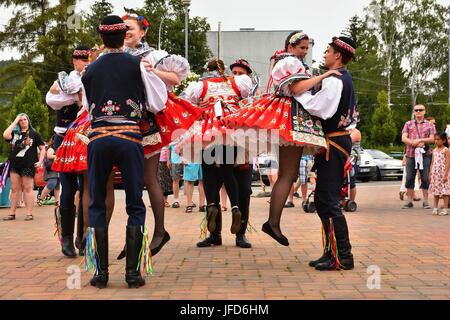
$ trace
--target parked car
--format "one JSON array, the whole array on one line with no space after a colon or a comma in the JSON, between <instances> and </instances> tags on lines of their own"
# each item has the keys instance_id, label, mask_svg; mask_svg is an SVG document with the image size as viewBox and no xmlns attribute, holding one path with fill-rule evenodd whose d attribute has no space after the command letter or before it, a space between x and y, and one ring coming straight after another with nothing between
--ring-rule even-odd
<instances>
[{"instance_id":1,"label":"parked car","mask_svg":"<svg viewBox=\"0 0 450 320\"><path fill-rule=\"evenodd\" d=\"M261 174L261 179L266 186L270 186L270 182L268 176L267 176L270 172L270 171L274 169L278 169L278 165L276 157L272 155L264 154L262 154L254 159L253 172L253 181L258 180L259 180ZM257 165L257 163L259 166L259 171Z\"/></svg>"},{"instance_id":2,"label":"parked car","mask_svg":"<svg viewBox=\"0 0 450 320\"><path fill-rule=\"evenodd\" d=\"M359 165L359 171L356 177L359 180L363 182L368 182L375 179L377 174L377 166L374 160L366 150L362 148L358 150L359 158L360 158Z\"/></svg>"},{"instance_id":3,"label":"parked car","mask_svg":"<svg viewBox=\"0 0 450 320\"><path fill-rule=\"evenodd\" d=\"M403 171L402 161L394 158L379 150L371 149L366 149L366 151L373 159L377 166L377 170L376 177L377 180L381 180L387 178L396 178L402 181Z\"/></svg>"}]
</instances>

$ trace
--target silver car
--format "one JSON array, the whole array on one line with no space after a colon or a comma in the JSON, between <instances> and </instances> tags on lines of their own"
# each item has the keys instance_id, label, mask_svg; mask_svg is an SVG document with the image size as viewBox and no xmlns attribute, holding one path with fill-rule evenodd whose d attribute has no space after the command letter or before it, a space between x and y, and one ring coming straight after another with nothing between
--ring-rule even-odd
<instances>
[{"instance_id":1,"label":"silver car","mask_svg":"<svg viewBox=\"0 0 450 320\"><path fill-rule=\"evenodd\" d=\"M379 150L371 149L366 149L366 152L370 155L377 166L377 170L376 179L381 180L387 178L397 178L398 180L402 180L403 170L402 161L394 158Z\"/></svg>"}]
</instances>

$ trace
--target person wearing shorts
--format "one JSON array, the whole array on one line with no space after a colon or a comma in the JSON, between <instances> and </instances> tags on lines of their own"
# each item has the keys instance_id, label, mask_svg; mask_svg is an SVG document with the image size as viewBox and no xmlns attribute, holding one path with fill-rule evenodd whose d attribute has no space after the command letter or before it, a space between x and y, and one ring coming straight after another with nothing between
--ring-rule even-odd
<instances>
[{"instance_id":1,"label":"person wearing shorts","mask_svg":"<svg viewBox=\"0 0 450 320\"><path fill-rule=\"evenodd\" d=\"M186 213L192 213L192 211L195 206L193 199L194 183L198 180L199 196L199 201L200 211L205 212L206 208L204 204L205 198L203 187L203 177L201 164L198 164L186 162L184 165L183 176L185 188L185 192L187 197L187 202Z\"/></svg>"},{"instance_id":2,"label":"person wearing shorts","mask_svg":"<svg viewBox=\"0 0 450 320\"><path fill-rule=\"evenodd\" d=\"M173 183L173 187L174 201L172 205L172 208L180 208L179 197L180 185L180 181L182 177L183 167L183 165L181 159L179 155L175 150L175 146L173 145L171 146L170 147L170 156L168 160L168 166L170 167L170 171Z\"/></svg>"}]
</instances>

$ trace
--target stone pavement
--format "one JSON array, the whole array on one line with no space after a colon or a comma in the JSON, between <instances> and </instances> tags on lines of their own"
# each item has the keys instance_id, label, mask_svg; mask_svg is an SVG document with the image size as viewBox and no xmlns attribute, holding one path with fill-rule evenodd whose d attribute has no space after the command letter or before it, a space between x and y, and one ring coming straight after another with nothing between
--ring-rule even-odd
<instances>
[{"instance_id":1,"label":"stone pavement","mask_svg":"<svg viewBox=\"0 0 450 320\"><path fill-rule=\"evenodd\" d=\"M124 261L114 260L124 244L126 215L124 211L123 192L117 191L118 202L112 222L110 234L110 281L107 289L101 290L89 286L90 275L81 266L81 277L80 288L70 289L66 286L77 282L68 281L68 267L76 270L82 258L70 259L62 256L57 238L53 236L52 207L35 208L35 221L23 221L25 210L20 208L16 221L8 222L0 221L0 299L236 299L240 300L257 299L450 299L450 216L439 217L431 216L431 211L417 208L407 211L400 209L402 204L398 199L398 186L392 184L359 184L359 212L347 214L356 267L353 271L331 272L320 272L308 267L308 261L319 256L321 252L320 224L316 214L306 214L299 208L301 200L296 200L296 208L285 210L282 222L283 233L290 239L290 247L283 247L259 230L267 217L268 207L267 198L252 198L251 221L259 231L248 236L253 245L253 249L241 249L234 246L234 237L228 232L231 221L229 213L224 213L223 247L197 249L195 245L199 238L200 215L197 210L192 214L184 214L184 208L167 210L166 225L172 239L154 259L154 274L148 277L146 286L139 289L128 289L124 280ZM380 288L376 289L377 282L372 279L378 269L380 273ZM153 220L150 212L146 223L153 231ZM6 216L9 210L1 208L0 217Z\"/></svg>"}]
</instances>

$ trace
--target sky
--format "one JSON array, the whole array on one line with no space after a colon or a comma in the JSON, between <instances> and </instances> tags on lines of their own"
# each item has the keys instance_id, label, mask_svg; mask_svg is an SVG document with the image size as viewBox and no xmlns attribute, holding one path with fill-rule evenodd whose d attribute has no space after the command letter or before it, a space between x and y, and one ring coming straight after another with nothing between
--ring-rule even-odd
<instances>
[{"instance_id":1,"label":"sky","mask_svg":"<svg viewBox=\"0 0 450 320\"><path fill-rule=\"evenodd\" d=\"M313 50L313 59L320 61L327 45L333 36L339 35L346 27L350 18L356 14L362 16L365 8L370 4L371 0L318 0L312 1L296 0L191 0L190 16L197 16L206 17L211 26L211 30L217 30L219 21L221 22L222 30L227 31L239 30L241 28L254 28L258 30L302 30L315 40L315 46ZM141 0L123 1L119 0L109 0L115 7L115 14L123 15L123 6L130 7L140 7L145 2ZM12 10L0 7L0 24L4 25L12 15ZM77 10L87 10L96 0L77 0ZM7 59L18 54L7 50L0 52L0 60ZM448 4L450 0L438 0L439 3ZM280 49L285 44L280 43ZM52 0L52 4L58 1Z\"/></svg>"}]
</instances>

